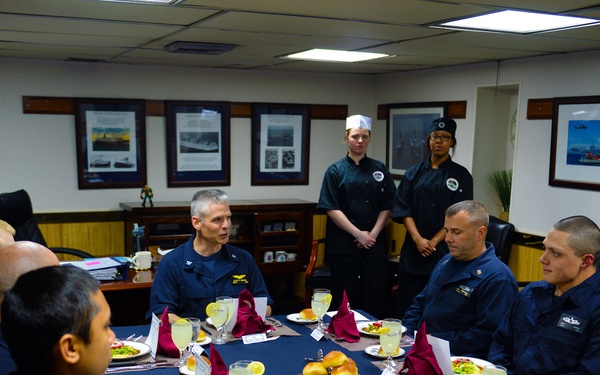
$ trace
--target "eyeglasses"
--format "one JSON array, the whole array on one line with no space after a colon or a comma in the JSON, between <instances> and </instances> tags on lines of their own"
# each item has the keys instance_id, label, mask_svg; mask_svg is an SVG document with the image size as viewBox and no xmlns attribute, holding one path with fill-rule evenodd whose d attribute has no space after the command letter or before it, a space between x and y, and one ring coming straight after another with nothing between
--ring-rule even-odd
<instances>
[{"instance_id":1,"label":"eyeglasses","mask_svg":"<svg viewBox=\"0 0 600 375\"><path fill-rule=\"evenodd\" d=\"M446 135L440 135L430 134L429 138L433 141L438 141L447 142L453 137Z\"/></svg>"}]
</instances>

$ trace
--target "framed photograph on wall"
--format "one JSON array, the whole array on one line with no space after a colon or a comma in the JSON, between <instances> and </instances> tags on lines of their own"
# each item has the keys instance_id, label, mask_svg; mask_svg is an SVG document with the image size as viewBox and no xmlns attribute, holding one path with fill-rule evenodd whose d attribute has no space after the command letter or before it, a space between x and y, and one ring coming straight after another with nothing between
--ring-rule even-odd
<instances>
[{"instance_id":1,"label":"framed photograph on wall","mask_svg":"<svg viewBox=\"0 0 600 375\"><path fill-rule=\"evenodd\" d=\"M142 188L147 182L146 166L145 115L145 101L136 99L74 98L77 155L78 183L79 189L126 188Z\"/></svg>"},{"instance_id":2,"label":"framed photograph on wall","mask_svg":"<svg viewBox=\"0 0 600 375\"><path fill-rule=\"evenodd\" d=\"M429 136L431 123L436 119L447 115L448 106L448 102L430 102L426 103L413 103L387 104L387 146L386 155L387 165L393 177L397 179L401 178L409 167L422 161L427 157L427 149L426 138Z\"/></svg>"},{"instance_id":3,"label":"framed photograph on wall","mask_svg":"<svg viewBox=\"0 0 600 375\"><path fill-rule=\"evenodd\" d=\"M167 170L169 187L210 186L230 186L230 104L226 102L170 101L165 101L165 111L167 130Z\"/></svg>"},{"instance_id":4,"label":"framed photograph on wall","mask_svg":"<svg viewBox=\"0 0 600 375\"><path fill-rule=\"evenodd\" d=\"M310 106L295 104L275 104L253 103L252 108L252 185L308 185L310 129Z\"/></svg>"},{"instance_id":5,"label":"framed photograph on wall","mask_svg":"<svg viewBox=\"0 0 600 375\"><path fill-rule=\"evenodd\" d=\"M553 110L549 185L554 186L593 190L600 190L600 96L587 96L583 97L553 98Z\"/></svg>"}]
</instances>

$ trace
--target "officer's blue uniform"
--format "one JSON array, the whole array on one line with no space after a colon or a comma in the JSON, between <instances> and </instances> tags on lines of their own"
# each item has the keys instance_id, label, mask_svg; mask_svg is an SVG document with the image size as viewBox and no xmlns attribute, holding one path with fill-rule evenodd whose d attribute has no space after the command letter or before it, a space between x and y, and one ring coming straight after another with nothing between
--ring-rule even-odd
<instances>
[{"instance_id":1,"label":"officer's blue uniform","mask_svg":"<svg viewBox=\"0 0 600 375\"><path fill-rule=\"evenodd\" d=\"M150 307L147 318L154 314L162 314L166 305L170 312L182 317L197 317L201 319L206 319L205 309L209 302L214 302L217 296L230 296L236 298L242 290L248 289L254 297L268 297L267 305L272 305L273 301L269 295L262 276L254 259L246 250L225 244L217 254L212 257L203 257L194 250L193 243L195 234L186 243L178 247L163 257L156 272L150 296ZM214 273L205 263L209 259L214 261Z\"/></svg>"},{"instance_id":2,"label":"officer's blue uniform","mask_svg":"<svg viewBox=\"0 0 600 375\"><path fill-rule=\"evenodd\" d=\"M331 268L336 289L332 306L337 309L341 300L341 290L345 289L354 308L361 308L375 316L382 317L387 289L387 255L388 243L386 231L382 230L376 240L376 244L369 249L359 249L356 245L354 237L340 228L328 217L327 224L327 240L326 245L327 261ZM324 210L340 210L361 231L370 231L374 226L381 211L391 210L393 197L396 189L393 179L386 166L379 161L365 156L356 165L354 160L347 156L330 165L325 174L317 207ZM360 288L366 290L361 296Z\"/></svg>"},{"instance_id":3,"label":"officer's blue uniform","mask_svg":"<svg viewBox=\"0 0 600 375\"><path fill-rule=\"evenodd\" d=\"M8 346L5 340L0 325L0 374L8 374L16 370L16 366L9 351Z\"/></svg>"},{"instance_id":4,"label":"officer's blue uniform","mask_svg":"<svg viewBox=\"0 0 600 375\"><path fill-rule=\"evenodd\" d=\"M496 364L506 367L509 374L546 375L569 374L600 374L600 273L599 271L579 285L570 289L560 297L555 296L555 286L543 281L531 283L520 292L509 313L502 322L494 337L488 360Z\"/></svg>"},{"instance_id":5,"label":"officer's blue uniform","mask_svg":"<svg viewBox=\"0 0 600 375\"><path fill-rule=\"evenodd\" d=\"M485 359L494 333L510 307L518 291L517 283L510 269L497 258L493 244L488 242L486 251L473 261L457 261L448 254L437 265L426 288L417 296L401 322L407 327L407 332L412 334L425 320L428 334L449 341L452 355L468 356Z\"/></svg>"}]
</instances>

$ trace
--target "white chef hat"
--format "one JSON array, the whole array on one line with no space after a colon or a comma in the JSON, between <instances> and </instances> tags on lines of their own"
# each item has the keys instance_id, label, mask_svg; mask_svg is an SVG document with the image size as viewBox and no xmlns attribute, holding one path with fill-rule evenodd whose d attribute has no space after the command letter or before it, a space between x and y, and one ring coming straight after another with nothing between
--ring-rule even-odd
<instances>
[{"instance_id":1,"label":"white chef hat","mask_svg":"<svg viewBox=\"0 0 600 375\"><path fill-rule=\"evenodd\" d=\"M367 129L371 132L371 118L365 116L359 115L354 115L346 118L346 130L355 128L362 129Z\"/></svg>"}]
</instances>

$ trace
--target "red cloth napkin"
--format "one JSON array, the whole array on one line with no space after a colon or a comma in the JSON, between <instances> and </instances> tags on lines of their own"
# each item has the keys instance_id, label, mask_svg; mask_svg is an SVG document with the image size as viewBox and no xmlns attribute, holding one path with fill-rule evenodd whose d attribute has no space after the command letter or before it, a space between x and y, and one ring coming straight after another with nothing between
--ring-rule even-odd
<instances>
[{"instance_id":1,"label":"red cloth napkin","mask_svg":"<svg viewBox=\"0 0 600 375\"><path fill-rule=\"evenodd\" d=\"M211 375L229 375L228 369L222 358L220 354L211 342L210 344L210 352L211 371Z\"/></svg>"},{"instance_id":2,"label":"red cloth napkin","mask_svg":"<svg viewBox=\"0 0 600 375\"><path fill-rule=\"evenodd\" d=\"M408 369L407 375L442 375L442 371L438 364L431 346L428 342L426 331L426 325L424 321L418 330L415 338L415 342L413 347L406 356L402 370Z\"/></svg>"},{"instance_id":3,"label":"red cloth napkin","mask_svg":"<svg viewBox=\"0 0 600 375\"><path fill-rule=\"evenodd\" d=\"M159 326L158 341L157 350L157 354L163 354L169 357L179 357L180 355L179 349L176 347L172 340L171 331L171 326L169 322L168 313L168 306L166 306L161 317L161 325Z\"/></svg>"},{"instance_id":4,"label":"red cloth napkin","mask_svg":"<svg viewBox=\"0 0 600 375\"><path fill-rule=\"evenodd\" d=\"M332 318L326 332L335 334L337 338L353 343L360 341L360 335L355 321L353 312L349 308L348 298L344 290L342 301L337 313Z\"/></svg>"},{"instance_id":5,"label":"red cloth napkin","mask_svg":"<svg viewBox=\"0 0 600 375\"><path fill-rule=\"evenodd\" d=\"M245 288L238 296L238 311L236 323L232 331L232 335L237 338L244 336L242 335L252 334L260 332L265 332L274 329L274 327L265 323L255 310L255 303L254 298L250 292Z\"/></svg>"}]
</instances>

